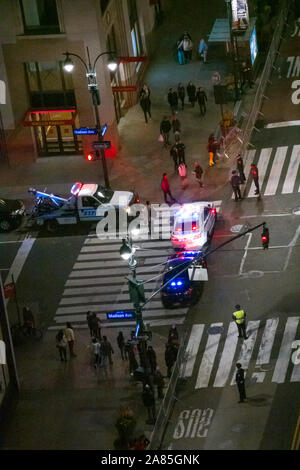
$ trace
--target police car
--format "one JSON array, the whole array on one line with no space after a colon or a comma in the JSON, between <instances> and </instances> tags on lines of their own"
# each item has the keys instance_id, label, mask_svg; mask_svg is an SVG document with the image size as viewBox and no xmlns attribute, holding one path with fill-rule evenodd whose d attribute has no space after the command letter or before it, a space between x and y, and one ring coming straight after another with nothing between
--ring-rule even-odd
<instances>
[{"instance_id":1,"label":"police car","mask_svg":"<svg viewBox=\"0 0 300 470\"><path fill-rule=\"evenodd\" d=\"M197 203L184 204L174 215L174 226L171 235L171 242L176 249L197 250L201 249L206 244L210 241L213 235L215 225L217 217L217 213L216 208L213 202L195 202Z\"/></svg>"},{"instance_id":2,"label":"police car","mask_svg":"<svg viewBox=\"0 0 300 470\"><path fill-rule=\"evenodd\" d=\"M161 298L163 306L168 309L177 306L175 305L184 306L193 305L198 302L203 290L203 281L208 281L207 271L207 267L205 259L201 257L194 263L194 267L190 267L191 262L195 259L195 256L201 253L198 251L185 251L181 252L178 252L169 257L165 265L161 286L163 286L161 292Z\"/></svg>"}]
</instances>

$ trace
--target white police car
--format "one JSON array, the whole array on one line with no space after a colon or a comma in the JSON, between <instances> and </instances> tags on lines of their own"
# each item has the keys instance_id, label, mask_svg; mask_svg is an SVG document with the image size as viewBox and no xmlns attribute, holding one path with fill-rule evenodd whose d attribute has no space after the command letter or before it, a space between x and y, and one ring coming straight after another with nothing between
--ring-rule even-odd
<instances>
[{"instance_id":1,"label":"white police car","mask_svg":"<svg viewBox=\"0 0 300 470\"><path fill-rule=\"evenodd\" d=\"M171 241L175 249L179 249L192 250L190 249L199 250L210 241L213 235L217 214L216 208L213 202L197 202L193 203L185 204L174 214L174 226L171 235Z\"/></svg>"}]
</instances>

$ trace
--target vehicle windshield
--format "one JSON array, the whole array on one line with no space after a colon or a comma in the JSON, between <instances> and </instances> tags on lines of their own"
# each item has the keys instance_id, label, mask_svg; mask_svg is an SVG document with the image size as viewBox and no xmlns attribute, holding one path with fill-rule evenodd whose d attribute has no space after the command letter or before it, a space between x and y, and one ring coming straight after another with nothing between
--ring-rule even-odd
<instances>
[{"instance_id":1,"label":"vehicle windshield","mask_svg":"<svg viewBox=\"0 0 300 470\"><path fill-rule=\"evenodd\" d=\"M95 193L94 192L94 197L98 199L102 204L109 203L113 196L114 192L114 191L110 189L106 189L106 188L100 185L99 185Z\"/></svg>"},{"instance_id":2,"label":"vehicle windshield","mask_svg":"<svg viewBox=\"0 0 300 470\"><path fill-rule=\"evenodd\" d=\"M199 229L199 221L194 218L188 218L186 219L180 219L177 221L176 222L175 227L175 231L181 233L179 232L184 233L192 231L198 231Z\"/></svg>"},{"instance_id":3,"label":"vehicle windshield","mask_svg":"<svg viewBox=\"0 0 300 470\"><path fill-rule=\"evenodd\" d=\"M165 273L165 282L168 281L175 276L177 276L184 268L188 268L188 266L191 261L191 259L187 259L185 260L173 260L169 263L167 265L167 270ZM179 276L184 278L188 278L188 271L187 269Z\"/></svg>"}]
</instances>

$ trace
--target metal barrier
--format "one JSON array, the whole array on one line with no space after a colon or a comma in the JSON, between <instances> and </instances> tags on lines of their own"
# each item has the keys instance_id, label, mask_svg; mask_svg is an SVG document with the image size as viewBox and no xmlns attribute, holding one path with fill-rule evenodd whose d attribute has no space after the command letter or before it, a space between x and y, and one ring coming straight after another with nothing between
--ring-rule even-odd
<instances>
[{"instance_id":1,"label":"metal barrier","mask_svg":"<svg viewBox=\"0 0 300 470\"><path fill-rule=\"evenodd\" d=\"M263 70L260 76L250 113L248 113L248 119L245 118L240 128L237 128L241 131L236 133L235 138L228 140L222 150L220 156L228 158L239 153L243 155L247 149L247 147L252 145L250 141L253 130L257 130L255 126L262 103L263 99L266 98L264 94L267 83L269 80L276 58L282 37L283 29L287 19L290 0L282 0L280 7L280 12L277 19L277 23L275 29Z\"/></svg>"},{"instance_id":2,"label":"metal barrier","mask_svg":"<svg viewBox=\"0 0 300 470\"><path fill-rule=\"evenodd\" d=\"M161 449L166 429L172 410L174 404L178 399L176 395L179 379L184 376L184 369L183 367L187 360L186 346L188 339L188 330L186 330L185 334L182 340L181 340L177 356L166 392L158 413L156 420L150 439L149 450L157 450Z\"/></svg>"}]
</instances>

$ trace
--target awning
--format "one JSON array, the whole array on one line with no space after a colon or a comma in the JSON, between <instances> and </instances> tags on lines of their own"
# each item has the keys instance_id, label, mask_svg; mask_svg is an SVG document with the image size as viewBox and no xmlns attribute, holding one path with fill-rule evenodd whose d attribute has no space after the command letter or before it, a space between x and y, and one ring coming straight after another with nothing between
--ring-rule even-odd
<instances>
[{"instance_id":1,"label":"awning","mask_svg":"<svg viewBox=\"0 0 300 470\"><path fill-rule=\"evenodd\" d=\"M28 127L43 126L66 125L74 125L74 120L75 116L71 119L59 119L37 120L32 120L31 117L32 114L50 114L67 113L65 112L75 113L77 109L73 106L63 106L65 107L51 108L31 108L26 111L25 117L23 121L23 125Z\"/></svg>"}]
</instances>

